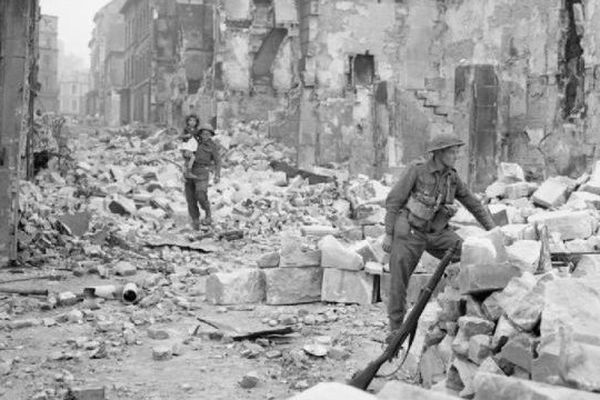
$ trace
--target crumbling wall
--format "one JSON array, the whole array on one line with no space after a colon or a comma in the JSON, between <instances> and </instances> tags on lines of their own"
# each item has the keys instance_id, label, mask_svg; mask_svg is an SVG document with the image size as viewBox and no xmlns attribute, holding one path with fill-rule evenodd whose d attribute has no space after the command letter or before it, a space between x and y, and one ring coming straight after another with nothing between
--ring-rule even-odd
<instances>
[{"instance_id":1,"label":"crumbling wall","mask_svg":"<svg viewBox=\"0 0 600 400\"><path fill-rule=\"evenodd\" d=\"M586 110L584 131L586 142L590 144L594 149L594 157L598 158L599 154L596 148L600 143L600 114L600 26L598 23L600 16L600 0L585 0L583 3L584 18L583 33L581 43L583 50L583 57L585 65L585 96Z\"/></svg>"}]
</instances>

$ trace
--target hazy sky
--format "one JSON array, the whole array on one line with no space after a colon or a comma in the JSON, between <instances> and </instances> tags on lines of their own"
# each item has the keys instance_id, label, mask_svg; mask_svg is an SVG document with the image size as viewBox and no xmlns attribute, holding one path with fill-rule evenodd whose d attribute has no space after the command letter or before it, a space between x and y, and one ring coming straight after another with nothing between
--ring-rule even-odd
<instances>
[{"instance_id":1,"label":"hazy sky","mask_svg":"<svg viewBox=\"0 0 600 400\"><path fill-rule=\"evenodd\" d=\"M89 66L89 54L88 43L91 38L91 34L93 27L93 16L99 9L111 0L40 0L41 13L58 16L58 39L64 43L66 54L71 53L83 59L86 66Z\"/></svg>"}]
</instances>

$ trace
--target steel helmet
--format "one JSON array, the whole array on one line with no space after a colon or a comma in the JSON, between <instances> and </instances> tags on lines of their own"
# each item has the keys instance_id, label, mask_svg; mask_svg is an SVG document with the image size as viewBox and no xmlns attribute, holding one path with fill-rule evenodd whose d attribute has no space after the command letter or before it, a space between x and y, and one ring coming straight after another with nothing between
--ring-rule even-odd
<instances>
[{"instance_id":1,"label":"steel helmet","mask_svg":"<svg viewBox=\"0 0 600 400\"><path fill-rule=\"evenodd\" d=\"M427 146L427 152L432 152L456 146L461 146L465 145L464 141L463 141L457 136L453 134L440 134L430 140Z\"/></svg>"},{"instance_id":2,"label":"steel helmet","mask_svg":"<svg viewBox=\"0 0 600 400\"><path fill-rule=\"evenodd\" d=\"M211 124L207 123L205 123L201 125L198 130L199 133L202 133L202 131L206 131L210 132L213 137L215 134L214 130Z\"/></svg>"}]
</instances>

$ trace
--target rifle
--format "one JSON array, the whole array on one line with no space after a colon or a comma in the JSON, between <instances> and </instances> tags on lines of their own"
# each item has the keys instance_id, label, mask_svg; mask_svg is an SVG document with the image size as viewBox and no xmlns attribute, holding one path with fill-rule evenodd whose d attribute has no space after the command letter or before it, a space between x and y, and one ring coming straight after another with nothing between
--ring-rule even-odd
<instances>
[{"instance_id":1,"label":"rifle","mask_svg":"<svg viewBox=\"0 0 600 400\"><path fill-rule=\"evenodd\" d=\"M420 296L404 322L400 328L392 337L389 344L381 355L376 359L367 365L365 369L356 373L348 384L362 390L366 390L383 364L389 360L396 356L405 340L410 336L409 342L409 346L406 352L407 355L414 337L420 317L433 292L443 275L454 254L458 249L461 242L457 241L455 245L447 250L444 256L441 260L435 272L421 292Z\"/></svg>"}]
</instances>

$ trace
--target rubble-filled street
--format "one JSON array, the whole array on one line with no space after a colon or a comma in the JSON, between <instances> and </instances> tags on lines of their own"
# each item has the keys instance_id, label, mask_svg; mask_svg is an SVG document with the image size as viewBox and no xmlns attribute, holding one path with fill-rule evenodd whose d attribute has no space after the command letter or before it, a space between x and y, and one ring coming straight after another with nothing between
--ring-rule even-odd
<instances>
[{"instance_id":1,"label":"rubble-filled street","mask_svg":"<svg viewBox=\"0 0 600 400\"><path fill-rule=\"evenodd\" d=\"M176 147L168 131L136 127L113 129L69 127L73 158L62 176L55 161L31 182L21 182L22 216L19 226L20 265L1 270L1 305L3 398L62 399L69 390L106 391L106 398L154 399L181 398L283 399L323 381L344 382L382 350L387 328L384 302L388 295L387 255L381 250L383 202L389 191L388 184L361 176L350 180L343 170L322 168L306 178L271 169L271 161L287 162L290 151L265 137L264 123L239 124L218 136L225 168L221 182L211 188L216 223L198 232L189 228ZM487 391L539 391L539 387L521 388L505 376L572 386L582 390L599 391L599 359L596 354L600 295L597 290L600 255L582 255L552 268L551 254L595 251L599 246L597 231L600 178L595 173L577 181L564 177L550 179L540 185L526 182L518 164L501 164L499 179L487 189L490 210L502 226L486 234L462 208L451 222L464 239L462 262L448 270L436 300L429 304L420 321L418 335L405 365L391 377L450 393L487 399ZM438 263L426 253L410 281L408 300L412 304ZM378 391L389 379L376 379L374 387ZM566 394L562 398L584 398L585 393ZM325 182L310 185L311 176ZM546 232L548 241L540 240L540 232Z\"/></svg>"},{"instance_id":2,"label":"rubble-filled street","mask_svg":"<svg viewBox=\"0 0 600 400\"><path fill-rule=\"evenodd\" d=\"M529 400L600 400L600 0L1 0L0 9L0 400L232 400Z\"/></svg>"}]
</instances>

